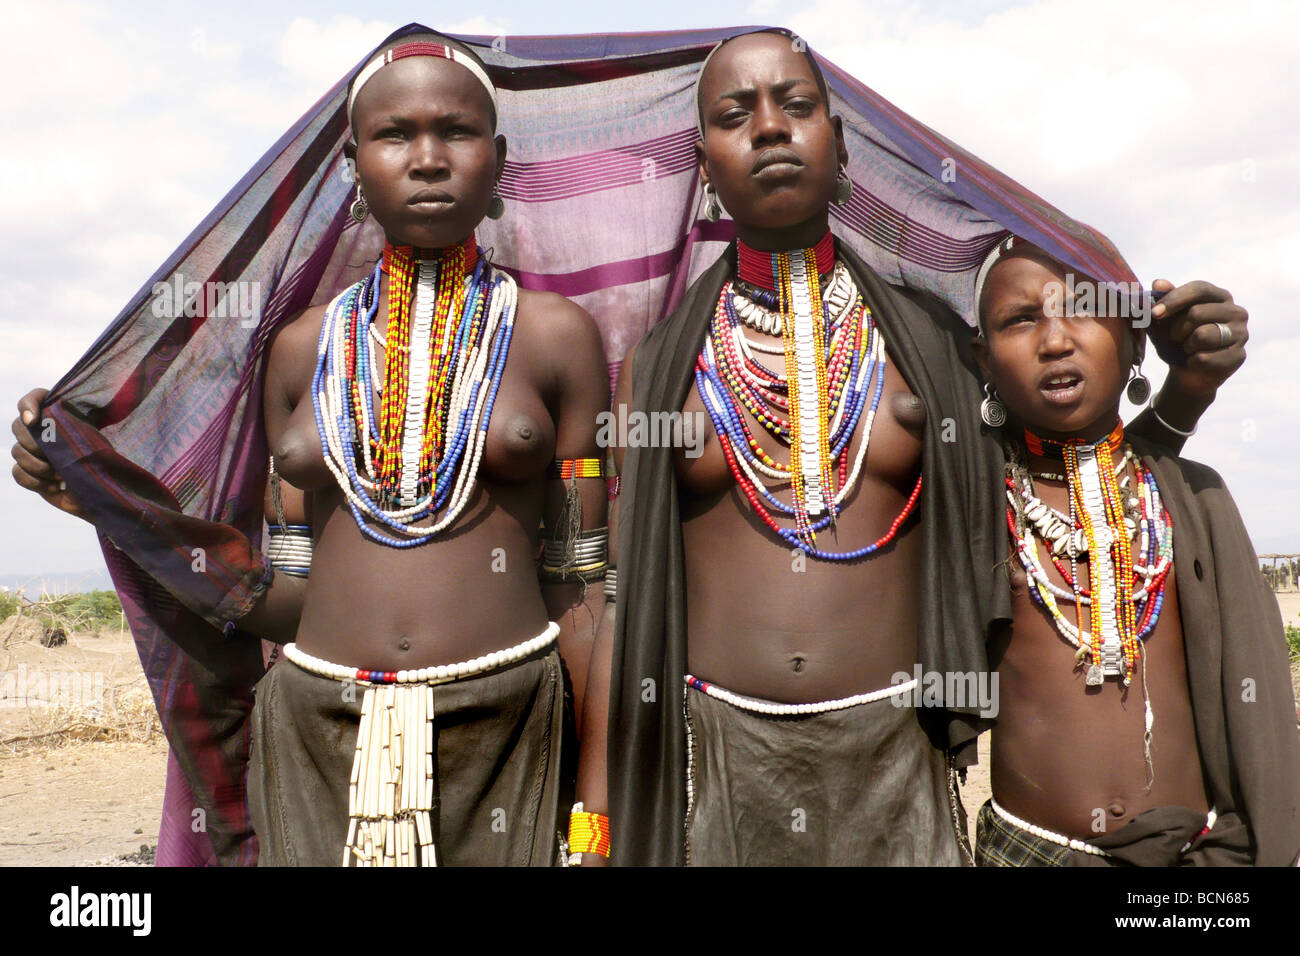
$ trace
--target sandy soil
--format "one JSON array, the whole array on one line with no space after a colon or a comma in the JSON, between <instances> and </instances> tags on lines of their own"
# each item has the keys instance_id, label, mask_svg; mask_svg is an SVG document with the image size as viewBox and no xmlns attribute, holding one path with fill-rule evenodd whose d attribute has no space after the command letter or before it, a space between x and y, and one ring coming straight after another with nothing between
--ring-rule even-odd
<instances>
[{"instance_id":1,"label":"sandy soil","mask_svg":"<svg viewBox=\"0 0 1300 956\"><path fill-rule=\"evenodd\" d=\"M163 793L167 748L161 733L148 734L134 707L124 705L146 690L130 634L114 631L73 635L66 646L47 649L36 642L40 629L16 630L9 621L0 625L0 810L0 865L147 865L152 863ZM68 711L50 706L70 704L105 725L126 726L133 740L82 742L39 736L67 722ZM973 841L975 814L989 795L988 735L980 739L980 764L971 770L962 793ZM1300 593L1277 595L1285 622L1300 626ZM1293 680L1300 691L1300 669L1293 668ZM96 696L97 679L102 687L103 703Z\"/></svg>"},{"instance_id":2,"label":"sandy soil","mask_svg":"<svg viewBox=\"0 0 1300 956\"><path fill-rule=\"evenodd\" d=\"M1300 626L1300 592L1287 592L1276 594L1285 625Z\"/></svg>"},{"instance_id":3,"label":"sandy soil","mask_svg":"<svg viewBox=\"0 0 1300 956\"><path fill-rule=\"evenodd\" d=\"M40 628L13 628L10 621L0 626L0 642L8 640L0 654L0 865L128 865L152 862L161 808L168 746L160 732L149 733L150 721L141 706L147 690L130 634L118 631L76 634L62 647L46 649L34 640ZM119 739L110 742L76 739L96 735L95 727L117 727ZM74 728L72 734L58 734L60 728Z\"/></svg>"}]
</instances>

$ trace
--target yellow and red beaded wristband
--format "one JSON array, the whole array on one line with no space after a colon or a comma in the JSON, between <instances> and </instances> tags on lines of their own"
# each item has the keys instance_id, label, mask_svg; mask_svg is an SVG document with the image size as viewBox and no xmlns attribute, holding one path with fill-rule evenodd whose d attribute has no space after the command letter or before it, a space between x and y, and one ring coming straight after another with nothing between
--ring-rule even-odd
<instances>
[{"instance_id":1,"label":"yellow and red beaded wristband","mask_svg":"<svg viewBox=\"0 0 1300 956\"><path fill-rule=\"evenodd\" d=\"M568 840L570 854L587 853L595 853L608 858L610 854L610 822L607 816L595 813L584 812L582 802L574 805L570 816Z\"/></svg>"},{"instance_id":2,"label":"yellow and red beaded wristband","mask_svg":"<svg viewBox=\"0 0 1300 956\"><path fill-rule=\"evenodd\" d=\"M551 462L548 472L549 477L567 480L574 478L599 478L604 477L602 460L598 458L581 458L579 459L556 459Z\"/></svg>"}]
</instances>

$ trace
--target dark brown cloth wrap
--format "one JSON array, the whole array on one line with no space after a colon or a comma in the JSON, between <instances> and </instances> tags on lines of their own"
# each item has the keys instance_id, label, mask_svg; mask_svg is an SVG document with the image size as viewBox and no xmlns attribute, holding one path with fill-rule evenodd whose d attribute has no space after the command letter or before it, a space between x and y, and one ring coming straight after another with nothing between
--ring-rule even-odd
<instances>
[{"instance_id":1,"label":"dark brown cloth wrap","mask_svg":"<svg viewBox=\"0 0 1300 956\"><path fill-rule=\"evenodd\" d=\"M1256 555L1236 506L1220 476L1208 467L1179 457L1130 433L1129 441L1153 473L1173 523L1175 563L1189 683L1198 748L1210 798L1219 816L1212 830L1179 860L1176 851L1202 829L1204 816L1182 807L1160 807L1141 814L1121 829L1090 841L1123 862L1139 865L1291 865L1300 853L1300 750L1282 621L1276 599L1260 574ZM1107 860L1076 853L1071 865L1107 865Z\"/></svg>"},{"instance_id":2,"label":"dark brown cloth wrap","mask_svg":"<svg viewBox=\"0 0 1300 956\"><path fill-rule=\"evenodd\" d=\"M553 650L502 670L434 687L435 807L432 816L438 865L497 866L549 866L558 862L558 835L573 797L570 770L574 749L565 738L571 731L559 653ZM254 828L260 843L259 866L340 866L348 827L348 791L364 689L356 685L353 701L344 701L342 682L312 674L283 658L257 686L253 718L253 743L248 782Z\"/></svg>"},{"instance_id":3,"label":"dark brown cloth wrap","mask_svg":"<svg viewBox=\"0 0 1300 956\"><path fill-rule=\"evenodd\" d=\"M1010 620L1010 598L1001 564L1008 553L1001 503L1003 459L998 439L981 429L977 412L981 395L969 348L970 330L950 311L922 294L900 291L884 283L845 245L837 243L837 256L845 262L884 335L889 357L928 412L922 463L924 482L919 508L925 554L923 579L918 586L921 616L917 659L925 671L987 673L986 636L991 625ZM626 453L619 506L620 586L612 664L608 768L613 863L640 865L682 865L682 823L685 811L685 748L683 708L686 638L684 566L677 487L670 448L637 447ZM693 383L693 370L724 282L734 273L734 245L688 289L678 308L649 332L636 349L631 409L644 412L679 412ZM972 741L981 725L974 705L968 711L947 711L930 731L938 744L954 746Z\"/></svg>"},{"instance_id":4,"label":"dark brown cloth wrap","mask_svg":"<svg viewBox=\"0 0 1300 956\"><path fill-rule=\"evenodd\" d=\"M773 716L751 712L693 689L686 691L694 798L686 826L686 856L690 866L868 866L872 865L963 866L949 798L947 761L920 726L913 706L898 706L889 698L811 715Z\"/></svg>"}]
</instances>

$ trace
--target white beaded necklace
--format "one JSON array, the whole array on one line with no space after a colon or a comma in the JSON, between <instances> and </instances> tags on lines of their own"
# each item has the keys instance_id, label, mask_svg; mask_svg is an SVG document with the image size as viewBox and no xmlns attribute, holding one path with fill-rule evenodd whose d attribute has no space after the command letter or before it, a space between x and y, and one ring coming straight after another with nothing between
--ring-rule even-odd
<instances>
[{"instance_id":1,"label":"white beaded necklace","mask_svg":"<svg viewBox=\"0 0 1300 956\"><path fill-rule=\"evenodd\" d=\"M430 526L417 526L415 522L431 517L435 494L415 495L430 380L431 331L436 297L436 262L421 259L413 311L408 394L403 435L401 501L396 509L385 508L373 498L378 490L370 450L371 424L367 402L360 401L355 420L349 417L342 383L347 380L345 311L357 306L362 282L340 294L328 307L319 343L316 399L325 463L348 502L362 531L379 542L400 547L425 543L453 524L461 515L472 496L487 441L488 416L504 363L516 313L517 287L512 277L484 263L483 269L491 271L480 286L489 299L482 320L482 331L456 366L449 395L451 428L463 420L465 447L443 515ZM450 316L444 335L452 338L459 330L458 316ZM370 528L366 518L403 537L391 537ZM359 445L362 468L349 467ZM377 338L373 325L367 331L367 346Z\"/></svg>"}]
</instances>

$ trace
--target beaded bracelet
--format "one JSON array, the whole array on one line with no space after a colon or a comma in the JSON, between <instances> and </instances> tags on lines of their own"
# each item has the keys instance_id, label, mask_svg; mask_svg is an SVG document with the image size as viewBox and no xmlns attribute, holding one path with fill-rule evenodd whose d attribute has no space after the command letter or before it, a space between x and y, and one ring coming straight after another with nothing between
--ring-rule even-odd
<instances>
[{"instance_id":1,"label":"beaded bracelet","mask_svg":"<svg viewBox=\"0 0 1300 956\"><path fill-rule=\"evenodd\" d=\"M566 480L574 478L599 478L604 477L602 460L598 458L582 458L578 459L554 459L548 469L548 477Z\"/></svg>"},{"instance_id":2,"label":"beaded bracelet","mask_svg":"<svg viewBox=\"0 0 1300 956\"><path fill-rule=\"evenodd\" d=\"M606 858L610 857L610 822L608 817L601 814L585 812L583 802L577 802L572 808L570 818L568 839L570 855L585 853L595 853Z\"/></svg>"}]
</instances>

